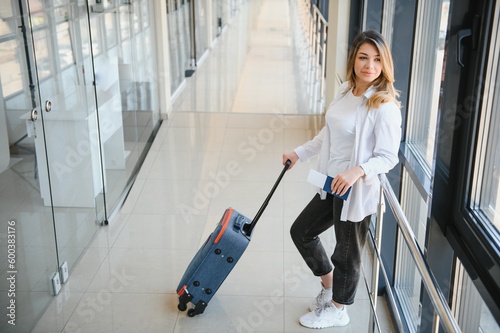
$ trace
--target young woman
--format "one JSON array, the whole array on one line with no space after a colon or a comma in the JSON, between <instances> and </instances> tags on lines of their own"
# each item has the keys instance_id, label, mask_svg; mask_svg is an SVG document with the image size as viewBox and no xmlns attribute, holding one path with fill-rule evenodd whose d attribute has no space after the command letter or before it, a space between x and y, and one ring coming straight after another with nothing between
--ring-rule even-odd
<instances>
[{"instance_id":1,"label":"young woman","mask_svg":"<svg viewBox=\"0 0 500 333\"><path fill-rule=\"evenodd\" d=\"M321 278L322 289L307 313L300 318L301 325L311 328L322 328L347 325L350 320L345 306L353 303L360 275L361 256L372 214L376 212L379 196L380 185L377 175L389 172L398 162L398 152L401 136L401 117L397 93L393 85L394 75L392 56L382 35L374 31L366 31L356 37L349 53L347 68L347 81L341 86L338 94L328 107L325 117L325 125L316 137L289 153L283 154L283 163L289 158L292 162L290 169L298 160L305 161L319 154L318 171L334 178L331 185L332 193L343 195L351 188L349 195L345 201L320 189L291 226L291 236L297 248L314 275ZM333 255L329 259L318 236L333 225L337 241Z\"/></svg>"}]
</instances>

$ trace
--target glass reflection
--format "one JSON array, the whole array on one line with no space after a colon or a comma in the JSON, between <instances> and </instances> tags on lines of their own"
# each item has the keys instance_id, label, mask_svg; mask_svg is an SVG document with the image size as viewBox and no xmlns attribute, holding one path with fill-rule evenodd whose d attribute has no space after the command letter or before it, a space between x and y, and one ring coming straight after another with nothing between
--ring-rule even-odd
<instances>
[{"instance_id":1,"label":"glass reflection","mask_svg":"<svg viewBox=\"0 0 500 333\"><path fill-rule=\"evenodd\" d=\"M66 21L66 23L58 24L56 32L59 46L59 58L60 68L65 68L75 63L75 59L73 49L73 44L71 38L69 27L69 25Z\"/></svg>"},{"instance_id":2,"label":"glass reflection","mask_svg":"<svg viewBox=\"0 0 500 333\"><path fill-rule=\"evenodd\" d=\"M102 11L91 13L91 20L96 23L91 26L93 49L100 43L103 51L95 55L94 60L99 118L101 126L101 135L107 211L111 211L117 206L124 190L130 183L137 166L141 162L143 154L150 146L149 140L159 122L156 81L156 48L150 40L154 40L152 3L144 0L131 4L107 3ZM101 40L95 36L105 36L106 40Z\"/></svg>"},{"instance_id":3,"label":"glass reflection","mask_svg":"<svg viewBox=\"0 0 500 333\"><path fill-rule=\"evenodd\" d=\"M71 269L93 238L99 223L107 219L104 209L111 213L129 186L159 124L154 41L152 3L148 1L135 1L134 5L106 2L99 6L92 4L89 10L84 3L66 0L17 2L0 0L0 129L0 252L6 253L7 226L10 221L16 221L18 286L20 291L16 297L18 303L16 331L29 331L52 299L49 277L58 271L62 262L66 261ZM0 290L6 291L7 262L4 257L0 259ZM5 308L9 301L4 291L0 297L0 306ZM29 120L32 108L38 111L37 123ZM47 113L44 108L45 99L52 101L52 111ZM13 328L2 321L0 332L10 332ZM25 3L28 8L18 6Z\"/></svg>"},{"instance_id":4,"label":"glass reflection","mask_svg":"<svg viewBox=\"0 0 500 333\"><path fill-rule=\"evenodd\" d=\"M484 229L491 233L491 239L500 239L500 112L500 87L498 83L500 76L499 57L500 47L500 32L497 31L492 38L490 56L488 67L491 68L489 76L485 80L485 85L482 108L478 141L478 145L476 153L477 158L474 178L478 180L473 184L472 209L476 210L479 220L484 223ZM498 18L496 22L500 22ZM489 227L493 225L493 229Z\"/></svg>"},{"instance_id":5,"label":"glass reflection","mask_svg":"<svg viewBox=\"0 0 500 333\"><path fill-rule=\"evenodd\" d=\"M0 332L28 332L37 318L41 315L52 299L48 278L58 269L54 225L50 207L45 206L40 195L40 185L37 158L35 152L34 132L33 125L27 116L35 105L36 93L33 87L36 75L33 59L27 52L30 39L26 17L20 13L26 13L26 8L20 8L18 2L0 0L0 95L0 277L0 307L6 310L13 298L16 302L15 315L15 326L8 323L6 311L0 325ZM38 30L35 35L46 41L46 33L43 14L39 13L33 18ZM41 62L41 76L47 77L51 72L50 64L45 60ZM11 289L11 282L7 278L15 277L15 298L9 296L8 290ZM33 1L33 6L41 11L42 7L40 1ZM9 251L15 255L10 262L6 258ZM43 53L46 60L47 48Z\"/></svg>"},{"instance_id":6,"label":"glass reflection","mask_svg":"<svg viewBox=\"0 0 500 333\"><path fill-rule=\"evenodd\" d=\"M38 55L35 63L37 70L37 74L39 79L45 79L52 75L53 71L53 63L49 57L49 51L48 47L49 43L48 32L45 28L44 30L34 31L33 36L35 47L38 51Z\"/></svg>"}]
</instances>

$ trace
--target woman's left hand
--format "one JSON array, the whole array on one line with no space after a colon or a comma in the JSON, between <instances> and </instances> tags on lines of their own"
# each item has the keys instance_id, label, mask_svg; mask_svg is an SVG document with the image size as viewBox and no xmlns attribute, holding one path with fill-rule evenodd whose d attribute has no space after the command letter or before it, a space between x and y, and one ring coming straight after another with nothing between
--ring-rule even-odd
<instances>
[{"instance_id":1,"label":"woman's left hand","mask_svg":"<svg viewBox=\"0 0 500 333\"><path fill-rule=\"evenodd\" d=\"M361 177L365 175L364 170L359 165L344 172L343 172L336 175L332 182L331 187L332 192L337 194L341 196L345 194L350 187Z\"/></svg>"}]
</instances>

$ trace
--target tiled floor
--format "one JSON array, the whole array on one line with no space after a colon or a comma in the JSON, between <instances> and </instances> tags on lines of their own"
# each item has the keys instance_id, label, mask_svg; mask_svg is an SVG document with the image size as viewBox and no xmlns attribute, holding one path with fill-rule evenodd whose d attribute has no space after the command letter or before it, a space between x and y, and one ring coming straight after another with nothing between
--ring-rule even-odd
<instances>
[{"instance_id":1,"label":"tiled floor","mask_svg":"<svg viewBox=\"0 0 500 333\"><path fill-rule=\"evenodd\" d=\"M248 249L210 303L204 314L191 318L177 309L176 289L184 270L199 247L215 227L225 209L230 206L251 218L255 214L282 168L281 154L310 139L321 127L321 116L308 115L308 109L295 97L300 79L293 74L298 71L294 68L288 0L271 1L257 1L244 5L203 64L186 84L186 88L175 103L172 116L164 122L122 208L111 220L109 226L101 229L93 243L72 272L70 278L36 327L33 332L115 332L119 333L134 332L304 332L311 331L300 326L298 320L319 290L319 280L312 276L291 242L288 231L292 222L314 193L314 189L304 181L315 161L299 164L287 173L256 228ZM370 307L365 285L362 279L354 305L348 307L352 322L348 327L323 330L329 332L368 332ZM385 305L379 301L383 332L392 332L385 320ZM323 242L332 250L335 241L333 231L323 234ZM369 266L369 256L365 255L365 266Z\"/></svg>"}]
</instances>

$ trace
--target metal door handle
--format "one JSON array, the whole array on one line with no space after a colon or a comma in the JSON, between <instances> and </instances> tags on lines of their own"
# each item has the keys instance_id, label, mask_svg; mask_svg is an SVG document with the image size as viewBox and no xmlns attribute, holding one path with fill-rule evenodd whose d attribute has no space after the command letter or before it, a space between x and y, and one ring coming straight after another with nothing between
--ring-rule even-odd
<instances>
[{"instance_id":1,"label":"metal door handle","mask_svg":"<svg viewBox=\"0 0 500 333\"><path fill-rule=\"evenodd\" d=\"M35 122L36 121L38 117L38 113L36 108L35 108L33 109L32 110L30 116L31 121Z\"/></svg>"},{"instance_id":2,"label":"metal door handle","mask_svg":"<svg viewBox=\"0 0 500 333\"><path fill-rule=\"evenodd\" d=\"M461 67L465 67L465 66L462 61L462 42L464 38L469 37L472 35L472 30L470 29L465 29L458 31L457 38L457 62Z\"/></svg>"},{"instance_id":3,"label":"metal door handle","mask_svg":"<svg viewBox=\"0 0 500 333\"><path fill-rule=\"evenodd\" d=\"M45 110L46 112L50 112L51 110L51 102L50 100L46 100L45 105Z\"/></svg>"}]
</instances>

